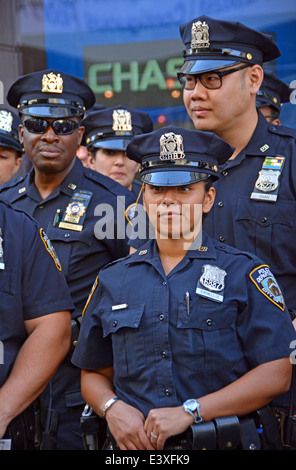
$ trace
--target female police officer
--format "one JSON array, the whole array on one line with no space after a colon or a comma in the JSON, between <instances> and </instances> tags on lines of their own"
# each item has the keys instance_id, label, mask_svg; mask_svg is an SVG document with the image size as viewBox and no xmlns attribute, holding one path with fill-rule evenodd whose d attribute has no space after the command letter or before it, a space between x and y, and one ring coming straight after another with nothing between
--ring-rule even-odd
<instances>
[{"instance_id":1,"label":"female police officer","mask_svg":"<svg viewBox=\"0 0 296 470\"><path fill-rule=\"evenodd\" d=\"M98 415L106 417L113 442L121 449L166 449L169 436L178 436L194 423L209 422L215 418L233 415L244 415L264 406L288 389L290 381L290 344L295 335L280 289L268 266L252 254L239 252L212 239L200 230L201 215L209 212L214 201L215 192L208 179L217 177L217 165L227 160L234 149L213 134L169 126L144 135L134 137L127 149L127 156L142 164L141 178L145 184L143 200L145 209L155 228L156 239L151 239L135 253L111 264L101 270L88 301L73 362L82 369L82 394ZM183 444L176 437L178 449Z\"/></svg>"}]
</instances>

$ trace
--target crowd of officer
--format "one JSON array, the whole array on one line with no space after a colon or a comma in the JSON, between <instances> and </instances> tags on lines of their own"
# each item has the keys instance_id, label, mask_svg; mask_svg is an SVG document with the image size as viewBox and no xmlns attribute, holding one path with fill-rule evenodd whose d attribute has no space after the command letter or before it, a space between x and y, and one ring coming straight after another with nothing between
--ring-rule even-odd
<instances>
[{"instance_id":1,"label":"crowd of officer","mask_svg":"<svg viewBox=\"0 0 296 470\"><path fill-rule=\"evenodd\" d=\"M122 104L108 109L95 103L94 91L81 79L55 69L43 70L19 77L11 86L6 97L11 108L0 107L0 345L0 443L3 449L82 450L86 448L80 420L86 405L92 407L99 426L107 430L104 449L290 448L296 445L290 438L296 430L291 410L293 385L292 346L296 338L293 322L296 315L295 283L296 279L295 216L295 130L280 124L281 104L289 101L291 89L263 66L281 55L273 38L241 24L201 16L179 26L184 48L184 62L177 75L183 88L183 101L195 131L171 126L154 131L150 115ZM140 204L147 214L141 224L154 226L154 239L129 239L128 228ZM178 220L191 227L186 235L174 236ZM17 177L23 155L29 161L29 170ZM193 208L197 204L203 207L197 221ZM191 207L189 215L181 212L185 204ZM165 237L160 226L165 219L167 232ZM149 208L157 206L161 216Z\"/></svg>"}]
</instances>

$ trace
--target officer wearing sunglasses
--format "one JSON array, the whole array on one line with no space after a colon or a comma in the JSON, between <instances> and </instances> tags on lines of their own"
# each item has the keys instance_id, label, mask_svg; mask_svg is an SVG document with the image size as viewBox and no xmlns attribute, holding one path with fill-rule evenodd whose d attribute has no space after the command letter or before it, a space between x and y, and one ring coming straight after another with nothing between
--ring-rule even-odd
<instances>
[{"instance_id":1,"label":"officer wearing sunglasses","mask_svg":"<svg viewBox=\"0 0 296 470\"><path fill-rule=\"evenodd\" d=\"M136 201L131 192L111 179L84 167L75 154L83 136L84 128L81 123L86 111L95 104L95 96L84 80L57 70L45 70L19 77L8 91L7 100L11 106L17 108L22 121L19 130L20 140L32 165L32 170L21 178L2 185L0 193L16 207L23 209L37 220L46 232L58 255L76 309L72 314L72 346L78 334L81 315L94 281L100 268L110 262L127 254L128 248L125 238L125 220L123 201L127 206ZM52 411L48 413L45 420L48 424L45 433L51 445L42 444L42 448L52 448L70 450L83 448L80 426L80 418L85 404L80 393L80 371L71 365L67 357L44 394L45 408L51 407ZM110 224L113 237L107 235L103 240L95 237L95 227L100 219L95 213L95 209L103 203L113 210L114 217ZM120 195L122 211L121 217L116 215L121 211L117 200ZM122 236L117 236L119 229Z\"/></svg>"}]
</instances>

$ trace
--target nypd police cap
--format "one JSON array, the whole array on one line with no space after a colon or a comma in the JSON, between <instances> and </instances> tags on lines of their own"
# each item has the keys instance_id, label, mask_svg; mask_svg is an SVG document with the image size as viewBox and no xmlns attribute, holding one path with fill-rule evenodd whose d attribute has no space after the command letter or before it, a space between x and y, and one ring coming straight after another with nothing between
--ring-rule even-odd
<instances>
[{"instance_id":1,"label":"nypd police cap","mask_svg":"<svg viewBox=\"0 0 296 470\"><path fill-rule=\"evenodd\" d=\"M19 141L18 128L21 121L19 117L9 109L5 107L0 107L0 146L5 147L16 150L21 153L23 152L22 147Z\"/></svg>"},{"instance_id":2,"label":"nypd police cap","mask_svg":"<svg viewBox=\"0 0 296 470\"><path fill-rule=\"evenodd\" d=\"M182 40L186 47L183 53L184 57L184 63L179 71L183 73L191 74L220 69L239 63L243 62L251 64L258 64L275 59L281 55L277 46L270 35L264 34L250 28L239 22L226 21L214 19L204 15L202 15L180 26L180 32Z\"/></svg>"},{"instance_id":3,"label":"nypd police cap","mask_svg":"<svg viewBox=\"0 0 296 470\"><path fill-rule=\"evenodd\" d=\"M264 70L264 78L261 86L257 94L256 99L256 103L257 107L271 106L280 112L281 108L281 104L289 102L290 96L292 89L269 70Z\"/></svg>"},{"instance_id":4,"label":"nypd police cap","mask_svg":"<svg viewBox=\"0 0 296 470\"><path fill-rule=\"evenodd\" d=\"M125 151L129 142L134 135L150 132L153 130L153 122L148 114L122 105L117 106L104 109L89 113L82 123L85 128L85 139L86 145L89 150L96 148L119 150Z\"/></svg>"},{"instance_id":5,"label":"nypd police cap","mask_svg":"<svg viewBox=\"0 0 296 470\"><path fill-rule=\"evenodd\" d=\"M211 176L215 179L219 177L218 169L218 165L225 163L234 152L234 148L213 133L194 130L189 130L174 126L158 129L153 132L136 136L131 141L127 147L126 153L129 158L141 164L141 180L146 183L159 186L177 186L190 184L206 179Z\"/></svg>"},{"instance_id":6,"label":"nypd police cap","mask_svg":"<svg viewBox=\"0 0 296 470\"><path fill-rule=\"evenodd\" d=\"M22 113L38 117L59 118L73 116L83 117L87 109L94 105L95 101L95 96L92 90L83 79L74 76L57 70L47 69L19 77L10 88L7 95L7 101L13 107L17 108L20 114Z\"/></svg>"}]
</instances>

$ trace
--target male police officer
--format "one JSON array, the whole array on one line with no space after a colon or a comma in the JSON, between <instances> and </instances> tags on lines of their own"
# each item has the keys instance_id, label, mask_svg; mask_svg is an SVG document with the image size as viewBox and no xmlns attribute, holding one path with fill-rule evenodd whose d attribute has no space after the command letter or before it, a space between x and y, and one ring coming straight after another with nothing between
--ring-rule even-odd
<instances>
[{"instance_id":1,"label":"male police officer","mask_svg":"<svg viewBox=\"0 0 296 470\"><path fill-rule=\"evenodd\" d=\"M278 47L269 36L260 33L240 23L216 20L202 15L180 27L181 36L186 47L184 54L184 63L180 70L179 78L184 88L184 103L196 129L213 132L233 146L235 150L229 160L220 167L223 176L215 183L216 201L205 223L205 227L209 234L222 242L254 253L270 265L283 290L289 309L296 309L295 283L296 279L296 246L294 242L296 233L295 205L296 183L296 162L295 130L268 123L265 118L256 108L256 100L263 78L262 63L275 59L280 55Z\"/></svg>"},{"instance_id":2,"label":"male police officer","mask_svg":"<svg viewBox=\"0 0 296 470\"><path fill-rule=\"evenodd\" d=\"M143 195L144 206L155 229L156 239L150 240L135 253L102 269L84 315L77 346L71 359L82 369L82 394L99 416L106 417L111 435L110 444L116 449L187 449L185 430L195 422L197 424L197 448L241 448L240 436L244 434L236 415L244 415L264 406L275 396L289 387L291 366L289 344L296 336L279 287L268 266L252 254L242 253L211 238L201 231L201 216L209 212L214 202L215 192L210 180L218 175L217 164L225 162L233 154L233 148L212 133L187 130L172 126L136 136L127 147L127 156L142 165L141 178L145 185ZM252 438L247 444L260 449L259 435L253 422ZM225 428L229 433L226 440Z\"/></svg>"},{"instance_id":3,"label":"male police officer","mask_svg":"<svg viewBox=\"0 0 296 470\"><path fill-rule=\"evenodd\" d=\"M264 70L264 78L260 88L257 93L256 102L257 107L263 114L268 121L276 125L280 125L280 115L282 104L289 102L291 91L290 87L276 76L272 71L268 70Z\"/></svg>"},{"instance_id":4,"label":"male police officer","mask_svg":"<svg viewBox=\"0 0 296 470\"><path fill-rule=\"evenodd\" d=\"M33 402L44 388L67 353L70 341L71 327L70 313L74 308L57 256L47 236L38 223L22 211L14 209L4 200L0 200L0 352L0 440L1 448L26 450L35 448L35 418Z\"/></svg>"},{"instance_id":5,"label":"male police officer","mask_svg":"<svg viewBox=\"0 0 296 470\"><path fill-rule=\"evenodd\" d=\"M18 127L21 121L18 116L7 108L3 107L0 107L0 185L7 181L9 181L18 170L22 161L22 146L19 141L18 131Z\"/></svg>"},{"instance_id":6,"label":"male police officer","mask_svg":"<svg viewBox=\"0 0 296 470\"><path fill-rule=\"evenodd\" d=\"M75 157L77 148L81 141L84 129L80 124L86 110L94 104L95 98L93 92L83 80L68 74L54 70L45 70L20 77L11 87L6 98L10 105L18 108L22 121L20 128L20 140L28 157L32 161L33 167L29 173L19 180L4 184L1 191L15 207L22 208L40 222L56 249L75 305L75 310L72 315L73 325L73 335L79 326L79 319L95 278L100 268L109 262L126 254L128 250L125 237L124 201L128 204L134 201L129 191L111 179L83 167L79 159ZM84 403L81 396L79 372L66 359L47 390L50 408L54 410L50 434L55 438L57 426L57 449L76 449L83 448L80 432L80 417Z\"/></svg>"},{"instance_id":7,"label":"male police officer","mask_svg":"<svg viewBox=\"0 0 296 470\"><path fill-rule=\"evenodd\" d=\"M86 145L89 151L88 166L93 169L113 179L135 193L137 197L141 186L135 177L140 165L127 157L125 151L128 144L134 135L153 131L153 122L148 114L122 105L117 106L89 113L82 123L85 128L85 135Z\"/></svg>"}]
</instances>

